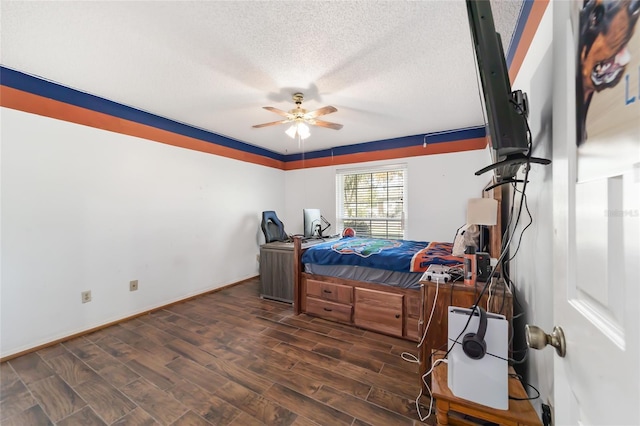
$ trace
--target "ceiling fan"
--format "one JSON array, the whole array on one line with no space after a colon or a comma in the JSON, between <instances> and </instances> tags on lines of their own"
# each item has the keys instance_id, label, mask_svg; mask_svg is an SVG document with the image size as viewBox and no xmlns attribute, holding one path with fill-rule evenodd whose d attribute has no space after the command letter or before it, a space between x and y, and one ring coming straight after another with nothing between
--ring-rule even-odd
<instances>
[{"instance_id":1,"label":"ceiling fan","mask_svg":"<svg viewBox=\"0 0 640 426\"><path fill-rule=\"evenodd\" d=\"M310 134L307 124L337 130L341 129L344 125L317 119L320 116L336 112L336 108L332 106L328 106L312 111L308 112L301 107L303 97L303 93L295 93L292 97L296 105L295 108L287 112L274 107L265 106L264 108L286 118L283 120L255 125L252 127L257 128L290 123L294 124L285 132L294 139L297 135L302 139L306 139Z\"/></svg>"}]
</instances>

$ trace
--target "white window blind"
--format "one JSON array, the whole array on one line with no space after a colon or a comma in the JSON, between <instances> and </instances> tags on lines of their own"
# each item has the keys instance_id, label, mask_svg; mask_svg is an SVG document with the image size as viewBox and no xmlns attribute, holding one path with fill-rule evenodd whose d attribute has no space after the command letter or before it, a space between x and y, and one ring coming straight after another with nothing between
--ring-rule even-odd
<instances>
[{"instance_id":1,"label":"white window blind","mask_svg":"<svg viewBox=\"0 0 640 426\"><path fill-rule=\"evenodd\" d=\"M377 168L344 170L337 170L337 184L338 228L343 229L349 227L355 229L357 236L398 239L404 238L404 213L406 209L406 165L397 165Z\"/></svg>"}]
</instances>

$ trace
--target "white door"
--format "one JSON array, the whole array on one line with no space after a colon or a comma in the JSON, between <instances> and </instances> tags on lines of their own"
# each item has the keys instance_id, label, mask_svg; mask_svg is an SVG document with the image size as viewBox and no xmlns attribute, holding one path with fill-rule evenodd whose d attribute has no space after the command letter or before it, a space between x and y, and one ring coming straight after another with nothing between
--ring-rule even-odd
<instances>
[{"instance_id":1,"label":"white door","mask_svg":"<svg viewBox=\"0 0 640 426\"><path fill-rule=\"evenodd\" d=\"M638 98L635 105L627 104L630 109L620 110L605 120L610 126L625 113L623 120L631 131L607 144L592 144L590 139L578 149L576 145L576 95L575 86L577 33L576 10L583 2L553 2L554 24L554 96L553 128L554 292L554 323L563 329L566 339L566 357L554 356L554 404L555 424L604 424L609 425L640 424L640 137L640 95L637 88L640 75L640 50L637 43L629 45L634 62L626 69L631 79L624 80L616 87L595 94L589 112L589 118L607 117L607 108L594 105L612 94L614 90L631 90ZM636 42L640 37L640 28L636 28Z\"/></svg>"}]
</instances>

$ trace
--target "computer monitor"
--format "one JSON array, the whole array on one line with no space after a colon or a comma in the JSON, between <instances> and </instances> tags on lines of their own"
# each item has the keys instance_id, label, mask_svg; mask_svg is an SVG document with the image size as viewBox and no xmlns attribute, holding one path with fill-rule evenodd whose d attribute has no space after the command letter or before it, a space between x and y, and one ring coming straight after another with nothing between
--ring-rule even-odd
<instances>
[{"instance_id":1,"label":"computer monitor","mask_svg":"<svg viewBox=\"0 0 640 426\"><path fill-rule=\"evenodd\" d=\"M308 208L303 209L304 237L305 238L321 237L321 232L318 231L322 229L322 218L321 214L320 209Z\"/></svg>"}]
</instances>

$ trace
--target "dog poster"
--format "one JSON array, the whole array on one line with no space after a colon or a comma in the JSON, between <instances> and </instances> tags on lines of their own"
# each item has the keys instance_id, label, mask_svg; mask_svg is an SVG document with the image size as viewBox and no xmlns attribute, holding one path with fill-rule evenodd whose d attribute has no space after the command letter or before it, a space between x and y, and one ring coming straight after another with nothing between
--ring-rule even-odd
<instances>
[{"instance_id":1,"label":"dog poster","mask_svg":"<svg viewBox=\"0 0 640 426\"><path fill-rule=\"evenodd\" d=\"M576 3L576 10L573 15L578 25L572 25L577 31L576 97L576 126L578 165L578 181L617 175L640 161L640 35L636 27L640 12L640 0L586 0Z\"/></svg>"}]
</instances>

